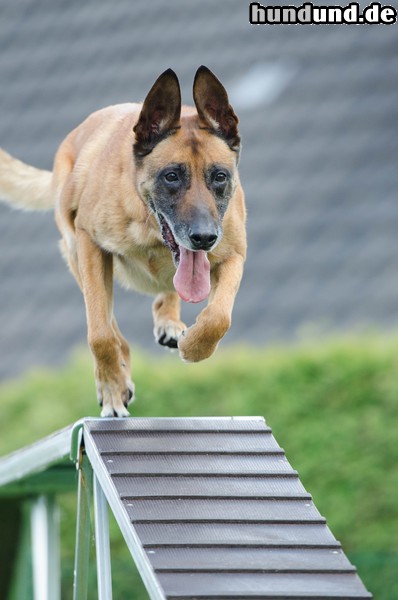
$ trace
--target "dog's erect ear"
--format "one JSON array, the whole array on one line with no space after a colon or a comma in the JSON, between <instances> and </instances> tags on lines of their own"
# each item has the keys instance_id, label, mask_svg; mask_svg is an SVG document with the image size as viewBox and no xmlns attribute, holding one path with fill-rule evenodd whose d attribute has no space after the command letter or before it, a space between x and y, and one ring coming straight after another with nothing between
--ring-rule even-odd
<instances>
[{"instance_id":1,"label":"dog's erect ear","mask_svg":"<svg viewBox=\"0 0 398 600\"><path fill-rule=\"evenodd\" d=\"M206 66L201 66L197 71L195 76L193 88L193 94L194 100L199 117L205 127L212 129L226 141L232 150L239 151L240 139L238 132L238 119L232 107L229 103L228 95L224 87L214 74Z\"/></svg>"},{"instance_id":2,"label":"dog's erect ear","mask_svg":"<svg viewBox=\"0 0 398 600\"><path fill-rule=\"evenodd\" d=\"M159 76L146 97L137 123L134 128L135 136L134 151L137 156L143 156L149 153L163 138L172 133L175 129L179 127L181 110L181 93L178 78L172 69L168 69Z\"/></svg>"}]
</instances>

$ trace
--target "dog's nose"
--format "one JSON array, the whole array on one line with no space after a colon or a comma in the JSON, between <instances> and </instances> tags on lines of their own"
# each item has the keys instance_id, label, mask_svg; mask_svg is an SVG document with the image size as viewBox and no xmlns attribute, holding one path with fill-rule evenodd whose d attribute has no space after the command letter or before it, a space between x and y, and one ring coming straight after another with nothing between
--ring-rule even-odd
<instances>
[{"instance_id":1,"label":"dog's nose","mask_svg":"<svg viewBox=\"0 0 398 600\"><path fill-rule=\"evenodd\" d=\"M192 228L189 232L189 238L191 242L193 249L198 250L202 250L206 251L210 250L217 240L217 234L212 231L206 231L192 230Z\"/></svg>"}]
</instances>

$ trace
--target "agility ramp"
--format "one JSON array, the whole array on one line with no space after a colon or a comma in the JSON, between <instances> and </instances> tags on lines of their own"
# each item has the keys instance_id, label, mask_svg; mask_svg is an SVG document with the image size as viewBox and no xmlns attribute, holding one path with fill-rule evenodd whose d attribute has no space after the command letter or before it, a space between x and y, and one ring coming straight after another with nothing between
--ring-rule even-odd
<instances>
[{"instance_id":1,"label":"agility ramp","mask_svg":"<svg viewBox=\"0 0 398 600\"><path fill-rule=\"evenodd\" d=\"M58 542L53 495L78 487L74 600L86 600L92 505L94 514L99 600L112 600L111 559L108 530L108 505L114 515L151 599L325 599L360 599L371 598L340 546L327 526L263 419L259 417L163 418L85 419L72 426L0 460L0 496L35 498L31 510L34 600L60 600L59 568L57 563Z\"/></svg>"}]
</instances>

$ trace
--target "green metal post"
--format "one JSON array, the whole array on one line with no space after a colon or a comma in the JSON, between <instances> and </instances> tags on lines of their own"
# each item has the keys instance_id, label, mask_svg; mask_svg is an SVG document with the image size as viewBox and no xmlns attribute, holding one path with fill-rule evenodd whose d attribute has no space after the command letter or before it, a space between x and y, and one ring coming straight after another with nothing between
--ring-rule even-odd
<instances>
[{"instance_id":1,"label":"green metal post","mask_svg":"<svg viewBox=\"0 0 398 600\"><path fill-rule=\"evenodd\" d=\"M88 586L89 556L91 537L91 527L90 512L92 493L93 472L87 457L83 454L79 468L77 513L76 536L74 575L73 600L87 600Z\"/></svg>"},{"instance_id":2,"label":"green metal post","mask_svg":"<svg viewBox=\"0 0 398 600\"><path fill-rule=\"evenodd\" d=\"M31 547L31 502L28 501L23 503L22 520L22 526L19 538L18 552L15 567L13 571L13 578L11 588L6 600L33 600L32 558Z\"/></svg>"}]
</instances>

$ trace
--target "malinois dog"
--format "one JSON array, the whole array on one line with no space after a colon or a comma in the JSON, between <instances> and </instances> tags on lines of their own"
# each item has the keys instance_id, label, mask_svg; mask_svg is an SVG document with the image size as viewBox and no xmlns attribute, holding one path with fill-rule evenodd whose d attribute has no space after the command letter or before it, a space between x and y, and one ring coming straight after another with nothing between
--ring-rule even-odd
<instances>
[{"instance_id":1,"label":"malinois dog","mask_svg":"<svg viewBox=\"0 0 398 600\"><path fill-rule=\"evenodd\" d=\"M125 286L156 297L153 304L154 334L158 344L178 349L182 360L190 362L200 361L211 356L230 326L233 304L241 279L246 252L245 213L244 196L237 170L240 147L237 118L222 84L208 68L202 66L197 71L193 87L195 108L181 105L180 86L176 75L170 68L158 78L142 104L123 104L109 107L94 113L68 135L57 152L52 173L30 167L0 149L0 197L25 209L54 209L56 222L62 235L61 251L84 296L88 330L88 343L94 358L96 387L102 416L129 416L127 406L134 396L134 385L131 380L129 346L120 332L113 314L113 275ZM187 302L209 301L192 326L187 328L180 318L180 298Z\"/></svg>"}]
</instances>

